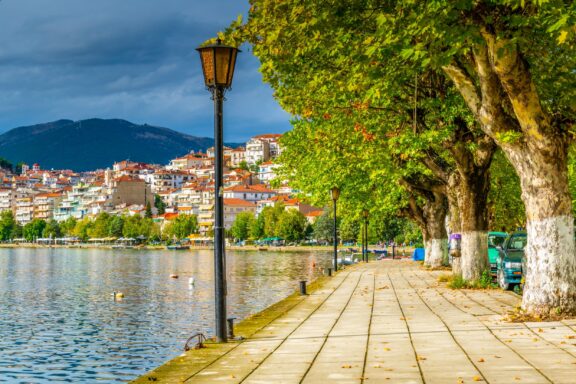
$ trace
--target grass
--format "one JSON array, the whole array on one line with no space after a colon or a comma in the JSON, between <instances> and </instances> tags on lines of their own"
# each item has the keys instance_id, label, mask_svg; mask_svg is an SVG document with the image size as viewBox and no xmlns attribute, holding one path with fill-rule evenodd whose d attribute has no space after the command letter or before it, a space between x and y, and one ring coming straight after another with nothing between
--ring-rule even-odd
<instances>
[{"instance_id":1,"label":"grass","mask_svg":"<svg viewBox=\"0 0 576 384\"><path fill-rule=\"evenodd\" d=\"M447 283L447 286L452 289L489 289L496 288L496 285L492 281L489 271L484 271L480 279L478 280L465 280L462 276L456 275L444 274L439 276L438 281Z\"/></svg>"}]
</instances>

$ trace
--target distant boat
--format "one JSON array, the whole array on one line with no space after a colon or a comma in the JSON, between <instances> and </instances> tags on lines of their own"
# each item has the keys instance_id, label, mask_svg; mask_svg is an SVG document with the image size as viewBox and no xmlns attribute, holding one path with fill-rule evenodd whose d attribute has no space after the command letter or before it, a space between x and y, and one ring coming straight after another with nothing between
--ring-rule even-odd
<instances>
[{"instance_id":1,"label":"distant boat","mask_svg":"<svg viewBox=\"0 0 576 384\"><path fill-rule=\"evenodd\" d=\"M190 248L190 246L188 245L183 245L177 244L175 245L168 245L167 248L169 250L189 250Z\"/></svg>"}]
</instances>

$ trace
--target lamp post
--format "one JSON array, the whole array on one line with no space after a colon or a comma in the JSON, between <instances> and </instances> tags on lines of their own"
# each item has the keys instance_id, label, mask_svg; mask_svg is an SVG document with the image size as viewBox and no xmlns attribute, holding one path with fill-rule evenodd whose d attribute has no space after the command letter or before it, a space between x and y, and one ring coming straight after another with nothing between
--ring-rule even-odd
<instances>
[{"instance_id":1,"label":"lamp post","mask_svg":"<svg viewBox=\"0 0 576 384\"><path fill-rule=\"evenodd\" d=\"M369 212L366 208L362 211L362 215L364 219L363 236L363 261L368 262L368 233L367 229L368 225L368 220Z\"/></svg>"},{"instance_id":2,"label":"lamp post","mask_svg":"<svg viewBox=\"0 0 576 384\"><path fill-rule=\"evenodd\" d=\"M337 259L338 242L337 229L337 201L340 195L340 191L338 187L333 187L330 192L331 192L331 197L333 201L333 225L334 247L334 269L335 273L338 270Z\"/></svg>"},{"instance_id":3,"label":"lamp post","mask_svg":"<svg viewBox=\"0 0 576 384\"><path fill-rule=\"evenodd\" d=\"M197 48L200 55L206 88L211 92L214 103L214 136L215 158L215 208L214 241L215 305L215 329L216 341L222 343L227 342L226 321L226 276L223 216L223 111L224 92L231 87L238 49L234 47L223 45L219 37L215 43Z\"/></svg>"}]
</instances>

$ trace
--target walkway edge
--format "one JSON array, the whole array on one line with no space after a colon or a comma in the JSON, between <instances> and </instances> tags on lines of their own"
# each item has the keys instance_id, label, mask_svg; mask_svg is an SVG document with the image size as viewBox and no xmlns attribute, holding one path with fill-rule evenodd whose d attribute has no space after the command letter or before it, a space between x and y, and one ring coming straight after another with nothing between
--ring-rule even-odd
<instances>
[{"instance_id":1,"label":"walkway edge","mask_svg":"<svg viewBox=\"0 0 576 384\"><path fill-rule=\"evenodd\" d=\"M153 370L135 379L131 383L138 384L154 382L183 382L191 376L207 367L214 362L240 345L242 341L237 342L231 342L224 344L206 343L206 348L188 351ZM247 339L289 311L305 299L305 296L301 296L295 291L294 293L282 300L270 306L262 311L251 316L238 323L235 327L235 335ZM308 293L312 293L320 289L333 279L321 276L308 286Z\"/></svg>"}]
</instances>

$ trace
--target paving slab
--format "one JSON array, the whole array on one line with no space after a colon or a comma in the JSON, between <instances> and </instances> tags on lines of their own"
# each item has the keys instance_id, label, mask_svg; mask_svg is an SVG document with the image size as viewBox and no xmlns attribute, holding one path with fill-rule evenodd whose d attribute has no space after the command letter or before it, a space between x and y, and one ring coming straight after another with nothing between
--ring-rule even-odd
<instances>
[{"instance_id":1,"label":"paving slab","mask_svg":"<svg viewBox=\"0 0 576 384\"><path fill-rule=\"evenodd\" d=\"M262 316L247 320L243 326L249 330L247 339L241 342L209 347L207 352L189 352L141 378L140 382L166 382L248 384L372 383L433 384L482 382L493 383L576 383L576 320L532 323L510 323L503 316L520 304L520 296L499 290L451 290L437 280L446 271L428 271L416 263L403 260L385 260L352 266L324 281L307 297L291 298L289 302L279 305L273 317Z\"/></svg>"}]
</instances>

